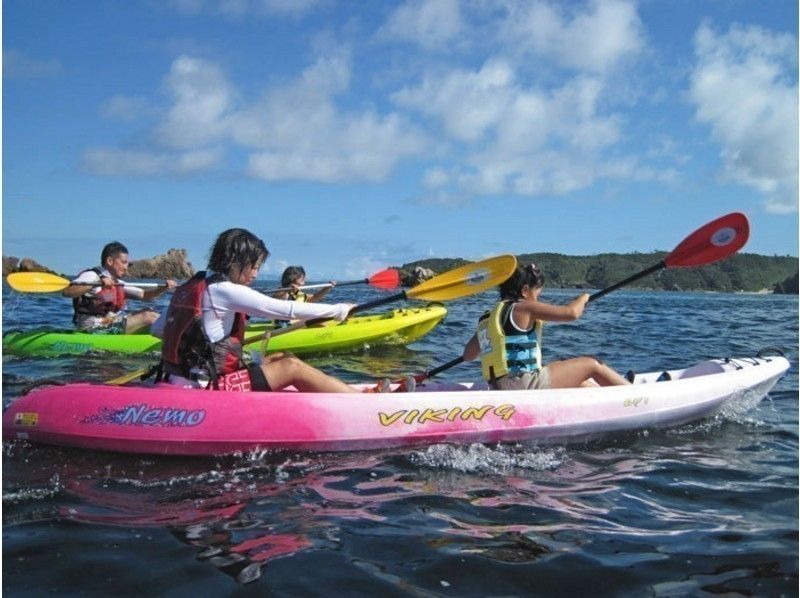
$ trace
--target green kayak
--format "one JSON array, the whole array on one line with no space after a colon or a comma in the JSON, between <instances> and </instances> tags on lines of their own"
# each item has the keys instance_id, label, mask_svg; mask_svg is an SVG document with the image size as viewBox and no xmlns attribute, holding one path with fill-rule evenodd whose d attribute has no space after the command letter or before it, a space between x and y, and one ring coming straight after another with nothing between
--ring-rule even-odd
<instances>
[{"instance_id":1,"label":"green kayak","mask_svg":"<svg viewBox=\"0 0 800 598\"><path fill-rule=\"evenodd\" d=\"M260 348L266 352L290 351L297 354L324 353L340 350L350 350L378 344L405 344L415 341L433 329L446 316L446 308L440 304L434 303L423 307L398 309L383 314L356 316L342 323L332 322L296 330L271 338L265 346L264 342L252 344L251 348ZM147 333L124 335L90 334L67 330L39 330L24 331L12 330L3 335L2 349L8 354L49 357L103 351L132 354L159 351L161 346L161 340ZM275 327L269 322L248 325L247 336L261 334Z\"/></svg>"}]
</instances>

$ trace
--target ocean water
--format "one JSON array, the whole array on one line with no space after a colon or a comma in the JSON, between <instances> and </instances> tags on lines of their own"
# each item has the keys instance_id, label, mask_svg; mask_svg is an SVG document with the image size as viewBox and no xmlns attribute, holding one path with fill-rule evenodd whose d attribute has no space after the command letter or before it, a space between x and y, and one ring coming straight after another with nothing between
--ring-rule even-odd
<instances>
[{"instance_id":1,"label":"ocean water","mask_svg":"<svg viewBox=\"0 0 800 598\"><path fill-rule=\"evenodd\" d=\"M728 410L712 419L667 430L644 430L580 444L543 447L518 445L441 445L412 449L341 453L270 452L215 458L160 458L3 443L3 590L8 595L345 596L790 596L798 594L798 296L649 292L620 290L591 305L578 323L545 326L544 360L594 353L619 370L647 371L688 365L713 357L752 355L764 347L782 348L793 367L757 407ZM478 315L495 301L493 292L448 303L448 318L426 337L407 347L377 347L307 359L315 365L352 382L426 370L459 355ZM38 379L106 380L151 363L154 358L105 355L49 359L3 357L3 400L5 406ZM3 330L49 325L69 326L70 304L59 296L19 294L3 290ZM360 303L380 294L373 289L341 288L330 299ZM476 379L476 365L461 365L440 375L445 380ZM573 291L546 290L544 300L567 302Z\"/></svg>"}]
</instances>

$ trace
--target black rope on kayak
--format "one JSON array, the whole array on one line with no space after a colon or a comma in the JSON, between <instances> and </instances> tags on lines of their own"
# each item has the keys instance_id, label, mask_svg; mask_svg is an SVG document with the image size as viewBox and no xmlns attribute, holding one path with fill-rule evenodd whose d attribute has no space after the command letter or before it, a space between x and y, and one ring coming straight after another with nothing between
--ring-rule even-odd
<instances>
[{"instance_id":1,"label":"black rope on kayak","mask_svg":"<svg viewBox=\"0 0 800 598\"><path fill-rule=\"evenodd\" d=\"M782 349L778 347L770 346L761 349L757 352L756 357L765 359L768 363L770 360L766 357L768 357L767 352L775 352L778 356L785 357L786 356Z\"/></svg>"}]
</instances>

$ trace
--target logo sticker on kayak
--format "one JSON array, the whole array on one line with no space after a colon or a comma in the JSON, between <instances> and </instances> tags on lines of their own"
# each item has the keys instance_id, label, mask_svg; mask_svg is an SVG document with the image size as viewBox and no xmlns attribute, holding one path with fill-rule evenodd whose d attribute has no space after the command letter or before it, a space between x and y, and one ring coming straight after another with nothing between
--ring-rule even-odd
<instances>
[{"instance_id":1,"label":"logo sticker on kayak","mask_svg":"<svg viewBox=\"0 0 800 598\"><path fill-rule=\"evenodd\" d=\"M53 343L51 351L61 353L81 353L90 352L94 347L90 344L61 341Z\"/></svg>"},{"instance_id":2,"label":"logo sticker on kayak","mask_svg":"<svg viewBox=\"0 0 800 598\"><path fill-rule=\"evenodd\" d=\"M189 409L152 406L144 403L137 405L131 405L118 409L100 408L98 413L83 418L80 423L89 424L153 427L195 427L204 421L206 413L204 409Z\"/></svg>"},{"instance_id":3,"label":"logo sticker on kayak","mask_svg":"<svg viewBox=\"0 0 800 598\"><path fill-rule=\"evenodd\" d=\"M400 422L407 424L443 423L447 422L475 420L482 421L489 413L505 421L509 420L515 413L515 407L510 404L503 404L496 407L492 405L485 405L481 407L453 407L449 409L436 409L428 408L420 409L400 410L390 414L378 412L379 420L382 426L387 427Z\"/></svg>"},{"instance_id":4,"label":"logo sticker on kayak","mask_svg":"<svg viewBox=\"0 0 800 598\"><path fill-rule=\"evenodd\" d=\"M19 426L33 427L38 425L38 413L19 412L14 415L14 425Z\"/></svg>"}]
</instances>

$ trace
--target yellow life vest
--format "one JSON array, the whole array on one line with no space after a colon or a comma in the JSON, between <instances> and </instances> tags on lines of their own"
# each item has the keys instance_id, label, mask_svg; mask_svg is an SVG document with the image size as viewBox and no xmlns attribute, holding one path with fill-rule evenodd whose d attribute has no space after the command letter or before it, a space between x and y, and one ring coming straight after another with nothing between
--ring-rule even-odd
<instances>
[{"instance_id":1,"label":"yellow life vest","mask_svg":"<svg viewBox=\"0 0 800 598\"><path fill-rule=\"evenodd\" d=\"M480 347L481 370L485 380L490 381L509 374L513 375L538 370L542 367L541 350L542 320L536 320L531 330L512 335L506 335L504 331L505 323L509 321L514 303L505 301L499 303L488 315L478 322L477 337Z\"/></svg>"}]
</instances>

